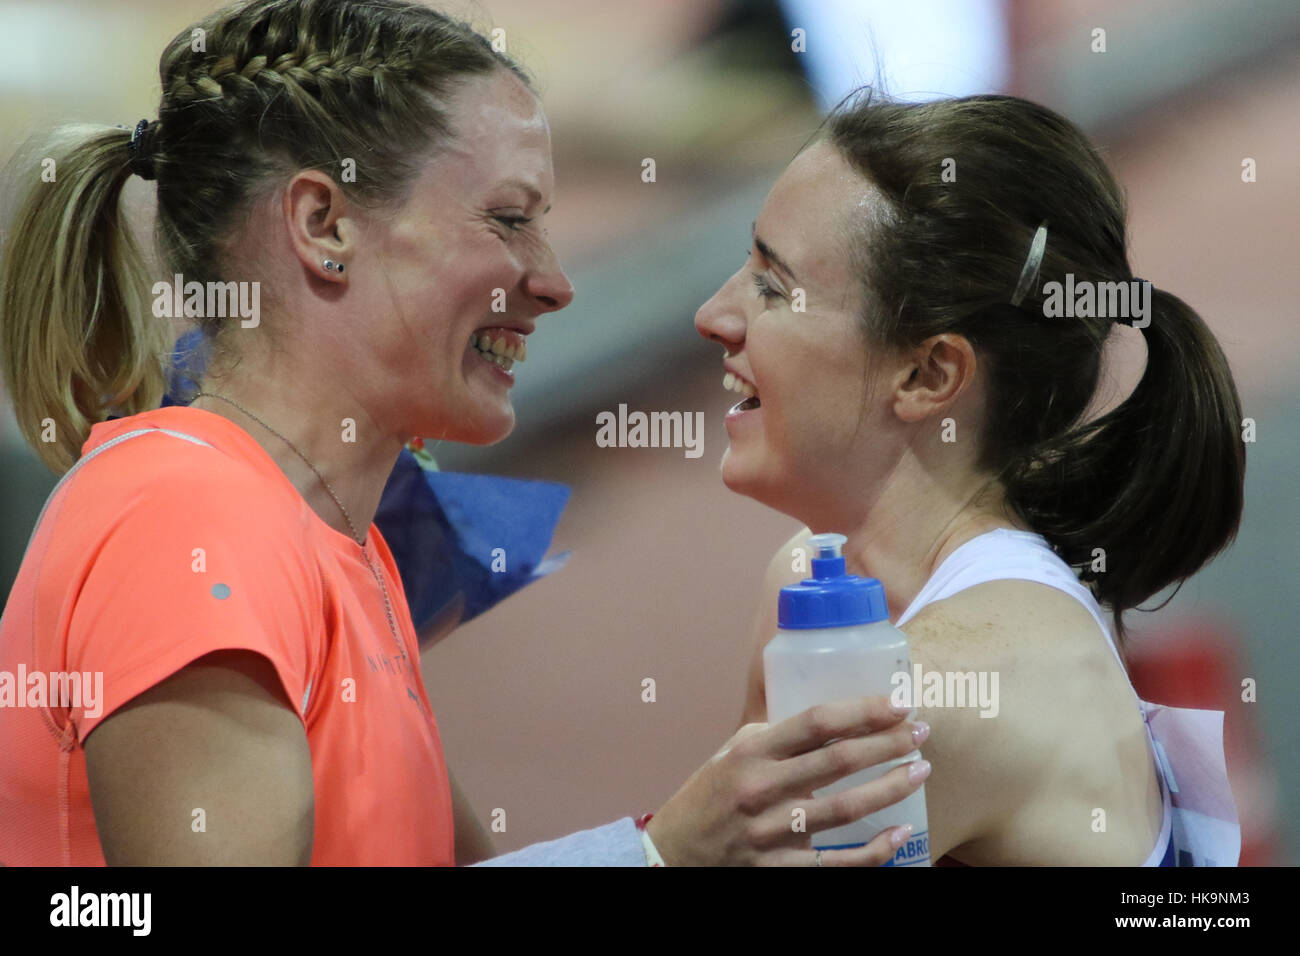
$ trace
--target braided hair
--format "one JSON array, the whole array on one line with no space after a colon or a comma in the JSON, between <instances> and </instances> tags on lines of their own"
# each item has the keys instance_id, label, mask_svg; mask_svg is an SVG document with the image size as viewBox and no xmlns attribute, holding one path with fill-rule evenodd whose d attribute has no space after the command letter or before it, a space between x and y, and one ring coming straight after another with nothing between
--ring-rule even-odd
<instances>
[{"instance_id":1,"label":"braided hair","mask_svg":"<svg viewBox=\"0 0 1300 956\"><path fill-rule=\"evenodd\" d=\"M149 127L146 165L126 146L133 133L125 128L66 126L28 152L57 161L57 180L43 183L40 162L16 161L18 203L0 266L0 343L4 376L24 438L53 469L64 472L75 460L92 424L112 412L131 415L158 406L165 387L172 331L150 314L143 261L118 200L130 173L144 169L157 184L156 242L163 262L187 281L219 282L231 267L229 253L239 246L237 231L254 197L302 168L328 172L351 200L375 209L404 200L420 166L456 133L449 122L448 99L465 79L507 69L532 88L522 68L469 26L418 4L394 0L246 0L201 19L171 40L160 60L162 94L158 122ZM199 325L218 346L230 320L204 316Z\"/></svg>"}]
</instances>

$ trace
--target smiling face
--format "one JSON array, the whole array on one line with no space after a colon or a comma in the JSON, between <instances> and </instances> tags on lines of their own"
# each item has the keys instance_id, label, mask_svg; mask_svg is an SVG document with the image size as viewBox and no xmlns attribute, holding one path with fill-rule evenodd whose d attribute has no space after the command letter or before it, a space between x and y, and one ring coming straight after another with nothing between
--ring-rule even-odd
<instances>
[{"instance_id":1,"label":"smiling face","mask_svg":"<svg viewBox=\"0 0 1300 956\"><path fill-rule=\"evenodd\" d=\"M427 163L403 206L392 218L370 223L348 275L357 301L374 307L367 320L375 338L365 350L366 375L383 384L382 394L369 396L368 406L397 433L486 445L506 437L516 420L509 394L516 363L524 357L524 339L540 314L566 307L574 293L545 236L541 218L549 208L554 185L549 127L537 98L513 74L499 71L466 81L449 101L455 138Z\"/></svg>"},{"instance_id":2,"label":"smiling face","mask_svg":"<svg viewBox=\"0 0 1300 956\"><path fill-rule=\"evenodd\" d=\"M699 334L726 347L726 373L742 380L740 397L754 389L756 397L737 403L725 421L731 441L722 461L722 477L728 487L812 524L831 520L825 512L852 487L860 499L866 479L882 470L877 444L892 425L883 402L872 402L869 378L883 373L869 365L869 347L861 326L861 286L849 260L850 238L880 200L831 145L819 141L798 156L774 185L756 221L747 263L698 311L695 321Z\"/></svg>"}]
</instances>

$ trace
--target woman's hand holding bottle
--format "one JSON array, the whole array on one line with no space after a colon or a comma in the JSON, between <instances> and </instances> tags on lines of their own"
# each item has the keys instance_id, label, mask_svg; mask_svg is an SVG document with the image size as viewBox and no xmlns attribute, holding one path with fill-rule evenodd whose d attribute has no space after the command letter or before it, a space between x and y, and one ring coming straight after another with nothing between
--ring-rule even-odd
<instances>
[{"instance_id":1,"label":"woman's hand holding bottle","mask_svg":"<svg viewBox=\"0 0 1300 956\"><path fill-rule=\"evenodd\" d=\"M818 800L812 792L865 768L911 754L928 734L928 727L905 719L906 712L893 710L886 696L878 696L817 705L775 725L751 724L742 727L715 757L693 774L646 825L648 833L667 865L779 865L878 866L888 862L907 835L905 827L888 828L862 847L818 853L811 848L811 833L842 826L901 800L922 784L930 766L924 760L902 765L867 784Z\"/></svg>"}]
</instances>

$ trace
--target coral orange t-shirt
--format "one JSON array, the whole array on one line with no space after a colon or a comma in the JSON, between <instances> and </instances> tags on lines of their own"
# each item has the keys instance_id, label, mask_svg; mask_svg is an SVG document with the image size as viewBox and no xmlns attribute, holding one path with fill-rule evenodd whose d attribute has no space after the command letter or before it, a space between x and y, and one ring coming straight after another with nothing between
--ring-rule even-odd
<instances>
[{"instance_id":1,"label":"coral orange t-shirt","mask_svg":"<svg viewBox=\"0 0 1300 956\"><path fill-rule=\"evenodd\" d=\"M367 551L384 577L401 643L392 634L381 590L357 543L320 520L262 446L230 420L205 410L174 406L94 425L79 462L54 491L34 532L0 624L0 865L104 865L89 793L83 743L99 722L130 700L209 652L238 649L253 651L270 660L307 733L315 782L313 865L450 865L454 862L452 802L439 733L420 674L418 645L396 565L376 526L369 526ZM121 437L141 428L169 429L131 437Z\"/></svg>"}]
</instances>

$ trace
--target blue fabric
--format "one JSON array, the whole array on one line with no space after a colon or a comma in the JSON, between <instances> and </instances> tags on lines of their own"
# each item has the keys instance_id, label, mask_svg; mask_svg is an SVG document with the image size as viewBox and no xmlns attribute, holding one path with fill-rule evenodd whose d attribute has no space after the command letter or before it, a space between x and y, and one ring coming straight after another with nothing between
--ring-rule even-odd
<instances>
[{"instance_id":1,"label":"blue fabric","mask_svg":"<svg viewBox=\"0 0 1300 956\"><path fill-rule=\"evenodd\" d=\"M569 488L559 484L480 475L426 471L409 451L403 450L387 483L375 520L396 559L417 631L460 591L466 596L462 621L469 621L534 580L560 567L567 558L567 552L544 561L554 528L569 498Z\"/></svg>"},{"instance_id":2,"label":"blue fabric","mask_svg":"<svg viewBox=\"0 0 1300 956\"><path fill-rule=\"evenodd\" d=\"M187 405L190 400L186 397L199 390L198 381L206 367L209 357L209 344L200 331L196 329L182 335L175 344L172 360L171 376L168 388L160 406Z\"/></svg>"},{"instance_id":3,"label":"blue fabric","mask_svg":"<svg viewBox=\"0 0 1300 956\"><path fill-rule=\"evenodd\" d=\"M461 622L469 621L530 583L560 567L568 557L568 552L546 559L546 552L571 490L555 483L427 470L409 449L403 449L387 482L374 521L394 555L417 633L461 592L466 600ZM187 404L208 361L208 342L197 329L180 337L175 346L172 378L162 406Z\"/></svg>"}]
</instances>

